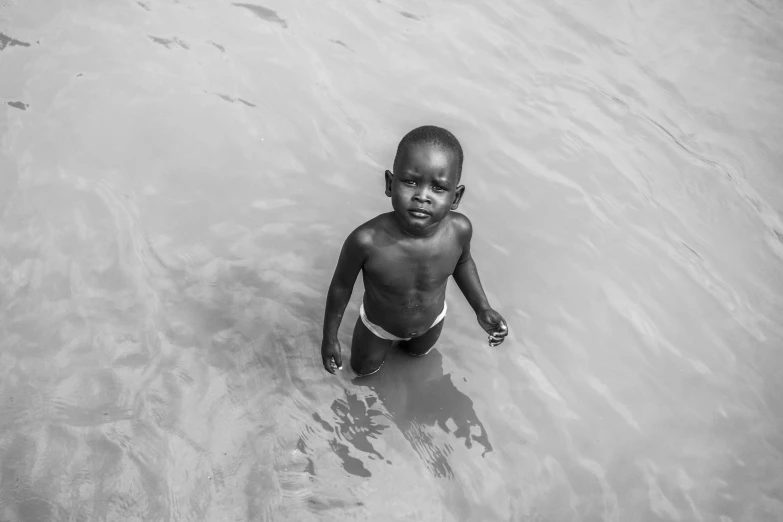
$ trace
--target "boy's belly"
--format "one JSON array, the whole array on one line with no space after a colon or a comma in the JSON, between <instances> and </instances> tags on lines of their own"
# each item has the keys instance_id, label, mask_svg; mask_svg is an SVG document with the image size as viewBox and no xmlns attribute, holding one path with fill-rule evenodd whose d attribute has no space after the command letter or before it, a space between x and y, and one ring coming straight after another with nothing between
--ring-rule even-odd
<instances>
[{"instance_id":1,"label":"boy's belly","mask_svg":"<svg viewBox=\"0 0 783 522\"><path fill-rule=\"evenodd\" d=\"M369 320L395 336L403 338L412 338L423 334L433 326L433 322L443 310L444 306L446 285L427 292L417 291L404 295L391 295L378 292L370 286L366 286L363 298L366 316Z\"/></svg>"}]
</instances>

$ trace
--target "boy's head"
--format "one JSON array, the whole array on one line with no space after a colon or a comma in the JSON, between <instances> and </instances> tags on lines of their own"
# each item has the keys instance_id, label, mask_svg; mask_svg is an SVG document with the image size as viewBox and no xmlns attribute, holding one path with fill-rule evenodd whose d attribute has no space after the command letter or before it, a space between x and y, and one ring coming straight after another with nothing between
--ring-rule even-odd
<instances>
[{"instance_id":1,"label":"boy's head","mask_svg":"<svg viewBox=\"0 0 783 522\"><path fill-rule=\"evenodd\" d=\"M464 157L462 148L456 137L449 131L443 128L431 125L425 125L414 129L406 134L401 140L397 148L395 157L393 167L396 170L400 161L404 158L409 148L413 145L422 144L426 144L437 147L450 154L456 163L457 173L457 182L461 181L461 175Z\"/></svg>"},{"instance_id":2,"label":"boy's head","mask_svg":"<svg viewBox=\"0 0 783 522\"><path fill-rule=\"evenodd\" d=\"M415 129L404 136L399 144L393 167L394 172L386 171L386 195L392 198L392 204L399 223L405 229L416 234L429 230L433 230L448 214L450 210L456 210L464 192L464 186L459 185L463 160L463 152L459 142L453 134L442 128L434 126L424 126Z\"/></svg>"}]
</instances>

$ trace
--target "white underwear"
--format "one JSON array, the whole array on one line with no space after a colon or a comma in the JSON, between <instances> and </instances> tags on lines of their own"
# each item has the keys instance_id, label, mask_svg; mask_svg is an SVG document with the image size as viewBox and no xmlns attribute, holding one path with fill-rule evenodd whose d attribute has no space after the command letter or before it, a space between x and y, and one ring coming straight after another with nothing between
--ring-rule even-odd
<instances>
[{"instance_id":1,"label":"white underwear","mask_svg":"<svg viewBox=\"0 0 783 522\"><path fill-rule=\"evenodd\" d=\"M404 338L398 337L388 332L381 327L371 322L367 317L364 306L364 302L362 301L359 312L362 321L369 331L378 337L386 340L395 341L407 341L412 338ZM430 329L439 323L445 318L447 311L447 305L444 300L444 306L442 311L436 318L428 330Z\"/></svg>"}]
</instances>

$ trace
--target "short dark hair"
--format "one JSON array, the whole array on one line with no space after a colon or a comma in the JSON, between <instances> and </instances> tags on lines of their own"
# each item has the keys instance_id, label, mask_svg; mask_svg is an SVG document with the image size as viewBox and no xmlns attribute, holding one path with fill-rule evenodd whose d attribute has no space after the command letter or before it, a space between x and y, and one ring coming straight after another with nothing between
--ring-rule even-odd
<instances>
[{"instance_id":1,"label":"short dark hair","mask_svg":"<svg viewBox=\"0 0 783 522\"><path fill-rule=\"evenodd\" d=\"M411 145L421 143L425 143L440 146L447 150L456 157L458 164L458 181L461 177L462 168L464 156L462 148L457 138L449 131L443 128L432 125L425 125L414 129L407 133L401 140L398 146L394 161L395 169L404 150Z\"/></svg>"}]
</instances>

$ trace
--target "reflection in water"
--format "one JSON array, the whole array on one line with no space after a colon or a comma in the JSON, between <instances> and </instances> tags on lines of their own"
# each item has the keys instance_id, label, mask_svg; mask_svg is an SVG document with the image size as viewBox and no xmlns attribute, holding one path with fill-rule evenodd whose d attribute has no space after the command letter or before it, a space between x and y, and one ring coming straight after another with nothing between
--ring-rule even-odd
<instances>
[{"instance_id":1,"label":"reflection in water","mask_svg":"<svg viewBox=\"0 0 783 522\"><path fill-rule=\"evenodd\" d=\"M233 5L245 8L249 10L258 17L271 23L278 24L284 28L288 27L286 21L279 16L274 10L258 5L242 3L234 3Z\"/></svg>"},{"instance_id":2,"label":"reflection in water","mask_svg":"<svg viewBox=\"0 0 783 522\"><path fill-rule=\"evenodd\" d=\"M455 476L448 457L454 451L450 444L439 445L431 430L437 428L459 440L469 449L478 444L482 449L481 456L493 450L487 434L473 407L473 401L456 387L450 375L443 372L443 357L436 347L425 357L411 357L394 346L390 351L381 371L368 377L352 379L355 386L371 390L373 395L362 398L361 393L346 391L345 397L333 401L331 408L336 418L334 427L317 415L312 416L325 429L336 434L330 445L340 458L346 471L359 476L371 476L370 472L362 465L360 460L350 455L348 446L340 441L350 444L359 454L371 459L385 459L373 446L371 440L378 438L386 427L379 422L379 418L388 418L394 423L434 476L449 478ZM374 407L379 403L387 413Z\"/></svg>"}]
</instances>

